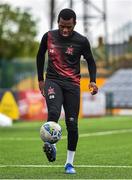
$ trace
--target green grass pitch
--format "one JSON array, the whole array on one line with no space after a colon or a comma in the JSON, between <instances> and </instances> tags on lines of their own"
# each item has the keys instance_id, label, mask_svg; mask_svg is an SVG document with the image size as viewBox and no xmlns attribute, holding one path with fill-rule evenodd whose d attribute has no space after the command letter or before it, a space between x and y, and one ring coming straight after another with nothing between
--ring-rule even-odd
<instances>
[{"instance_id":1,"label":"green grass pitch","mask_svg":"<svg viewBox=\"0 0 132 180\"><path fill-rule=\"evenodd\" d=\"M116 116L110 117L91 118L85 119L79 119L79 132L80 136L76 153L75 160L74 164L77 172L75 175L66 175L64 172L64 166L66 158L66 151L67 141L65 137L66 135L66 130L64 121L62 120L59 121L62 127L63 133L62 139L57 143L57 160L53 163L49 163L43 153L42 148L43 143L39 136L39 129L43 122L20 122L14 123L12 127L0 127L0 179L132 179L132 116L122 116L124 117Z\"/></svg>"}]
</instances>

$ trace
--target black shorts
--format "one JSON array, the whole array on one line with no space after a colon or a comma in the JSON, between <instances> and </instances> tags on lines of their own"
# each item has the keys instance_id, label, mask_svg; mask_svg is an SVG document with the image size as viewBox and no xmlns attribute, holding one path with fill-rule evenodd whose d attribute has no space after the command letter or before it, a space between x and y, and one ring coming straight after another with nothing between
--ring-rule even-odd
<instances>
[{"instance_id":1,"label":"black shorts","mask_svg":"<svg viewBox=\"0 0 132 180\"><path fill-rule=\"evenodd\" d=\"M77 123L79 111L80 103L80 87L70 82L66 81L65 81L46 79L44 88L46 101L48 110L48 121L54 121L58 122L60 115L62 107L62 104L65 112L65 118L67 126L68 126L69 122L73 122L75 128L77 127Z\"/></svg>"}]
</instances>

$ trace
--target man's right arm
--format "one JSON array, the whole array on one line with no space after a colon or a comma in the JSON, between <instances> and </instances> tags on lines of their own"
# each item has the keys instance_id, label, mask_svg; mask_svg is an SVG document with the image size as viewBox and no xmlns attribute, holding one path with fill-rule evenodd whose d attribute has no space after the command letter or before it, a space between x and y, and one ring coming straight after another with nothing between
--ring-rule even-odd
<instances>
[{"instance_id":1,"label":"man's right arm","mask_svg":"<svg viewBox=\"0 0 132 180\"><path fill-rule=\"evenodd\" d=\"M44 94L44 80L43 73L45 61L45 55L47 48L47 43L48 33L44 34L44 35L41 41L37 55L36 64L37 62L37 72L38 76L39 88L43 96Z\"/></svg>"}]
</instances>

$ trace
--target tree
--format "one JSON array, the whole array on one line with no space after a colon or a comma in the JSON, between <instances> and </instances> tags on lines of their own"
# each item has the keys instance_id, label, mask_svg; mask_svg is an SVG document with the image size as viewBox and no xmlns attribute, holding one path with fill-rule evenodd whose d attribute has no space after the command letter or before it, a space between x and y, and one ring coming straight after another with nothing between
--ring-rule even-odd
<instances>
[{"instance_id":1,"label":"tree","mask_svg":"<svg viewBox=\"0 0 132 180\"><path fill-rule=\"evenodd\" d=\"M0 7L0 59L12 59L16 57L35 57L35 56L37 52L38 44L35 40L36 34L37 36L36 20L33 19L30 13L30 11L23 10L23 11L18 8L14 8L14 10L10 5L6 4L1 4Z\"/></svg>"}]
</instances>

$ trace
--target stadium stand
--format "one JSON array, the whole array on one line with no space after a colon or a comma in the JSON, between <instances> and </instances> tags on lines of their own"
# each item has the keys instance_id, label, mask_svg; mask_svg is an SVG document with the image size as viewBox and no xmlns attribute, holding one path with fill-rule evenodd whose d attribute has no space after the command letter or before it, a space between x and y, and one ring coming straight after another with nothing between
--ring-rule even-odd
<instances>
[{"instance_id":1,"label":"stadium stand","mask_svg":"<svg viewBox=\"0 0 132 180\"><path fill-rule=\"evenodd\" d=\"M112 106L114 108L132 108L132 69L121 69L117 71L106 81L106 82L102 88L101 87L100 91L105 93L107 97L109 95L110 95Z\"/></svg>"}]
</instances>

